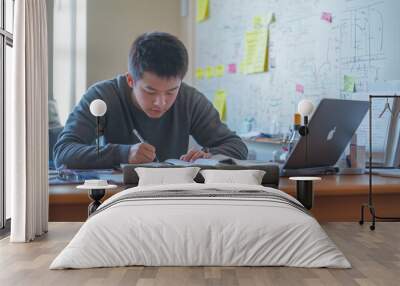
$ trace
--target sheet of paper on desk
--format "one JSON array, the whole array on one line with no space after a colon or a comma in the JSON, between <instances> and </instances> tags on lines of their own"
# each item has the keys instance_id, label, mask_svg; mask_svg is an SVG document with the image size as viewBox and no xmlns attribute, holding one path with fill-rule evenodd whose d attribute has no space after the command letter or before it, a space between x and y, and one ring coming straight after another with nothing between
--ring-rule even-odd
<instances>
[{"instance_id":1,"label":"sheet of paper on desk","mask_svg":"<svg viewBox=\"0 0 400 286\"><path fill-rule=\"evenodd\" d=\"M222 155L215 155L210 159L200 158L198 159L193 162L187 162L182 160L174 159L169 159L164 162L172 165L183 166L191 166L195 165L208 166L221 166L226 165L249 166L259 166L268 164L269 163L265 161L253 160L242 160L236 159Z\"/></svg>"},{"instance_id":2,"label":"sheet of paper on desk","mask_svg":"<svg viewBox=\"0 0 400 286\"><path fill-rule=\"evenodd\" d=\"M383 176L385 177L389 177L400 178L400 169L373 169L371 174Z\"/></svg>"},{"instance_id":3,"label":"sheet of paper on desk","mask_svg":"<svg viewBox=\"0 0 400 286\"><path fill-rule=\"evenodd\" d=\"M238 160L228 156L220 154L216 154L211 156L211 158L199 158L192 162L189 162L177 159L169 159L164 162L172 165L189 166L195 165L210 166L215 166L223 164L226 165L236 165Z\"/></svg>"},{"instance_id":4,"label":"sheet of paper on desk","mask_svg":"<svg viewBox=\"0 0 400 286\"><path fill-rule=\"evenodd\" d=\"M103 180L108 180L106 181L110 184L122 185L123 183L123 174L121 173L116 173L112 174L100 174L98 175L98 179Z\"/></svg>"},{"instance_id":5,"label":"sheet of paper on desk","mask_svg":"<svg viewBox=\"0 0 400 286\"><path fill-rule=\"evenodd\" d=\"M118 172L112 169L63 169L57 171L57 174L49 171L49 185L61 185L80 184L89 179L99 179L106 180L112 184L122 184L123 180L122 172Z\"/></svg>"},{"instance_id":6,"label":"sheet of paper on desk","mask_svg":"<svg viewBox=\"0 0 400 286\"><path fill-rule=\"evenodd\" d=\"M217 160L200 158L192 162L189 162L177 159L169 159L164 162L172 165L185 166L199 165L210 166L215 166L219 164L219 161Z\"/></svg>"}]
</instances>

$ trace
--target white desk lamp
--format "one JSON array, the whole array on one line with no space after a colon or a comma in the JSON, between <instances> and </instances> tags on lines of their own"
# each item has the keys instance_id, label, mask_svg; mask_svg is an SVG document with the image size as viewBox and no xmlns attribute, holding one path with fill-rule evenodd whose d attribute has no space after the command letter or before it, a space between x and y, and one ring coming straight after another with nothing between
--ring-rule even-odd
<instances>
[{"instance_id":1,"label":"white desk lamp","mask_svg":"<svg viewBox=\"0 0 400 286\"><path fill-rule=\"evenodd\" d=\"M298 104L298 111L303 117L303 121L304 125L299 129L303 131L299 131L302 136L306 136L304 135L308 134L308 117L310 116L314 109L314 105L313 104L310 100L304 99L305 100L301 100Z\"/></svg>"},{"instance_id":2,"label":"white desk lamp","mask_svg":"<svg viewBox=\"0 0 400 286\"><path fill-rule=\"evenodd\" d=\"M306 136L305 160L307 166L308 164L308 136L309 132L308 125L309 117L313 111L314 110L314 106L312 102L310 100L304 99L305 100L301 100L298 104L298 112L302 115L303 119L303 124L299 129L299 134L302 136Z\"/></svg>"},{"instance_id":3,"label":"white desk lamp","mask_svg":"<svg viewBox=\"0 0 400 286\"><path fill-rule=\"evenodd\" d=\"M97 135L97 156L99 159L99 155L100 127L100 117L104 115L105 114L107 110L107 106L105 102L103 100L99 99L94 99L90 104L90 113L96 117L96 121L97 127L96 125Z\"/></svg>"},{"instance_id":4,"label":"white desk lamp","mask_svg":"<svg viewBox=\"0 0 400 286\"><path fill-rule=\"evenodd\" d=\"M89 196L93 201L89 204L88 209L88 216L95 212L98 207L101 203L101 199L104 197L106 189L113 188L117 187L114 185L109 185L107 181L105 180L91 179L93 180L85 180L85 184L77 186L78 189L87 189L89 192ZM97 147L97 158L99 158L99 152L100 130L100 117L106 113L107 109L107 105L103 100L99 99L94 99L90 104L89 108L92 115L96 117L96 125L97 141L96 139Z\"/></svg>"}]
</instances>

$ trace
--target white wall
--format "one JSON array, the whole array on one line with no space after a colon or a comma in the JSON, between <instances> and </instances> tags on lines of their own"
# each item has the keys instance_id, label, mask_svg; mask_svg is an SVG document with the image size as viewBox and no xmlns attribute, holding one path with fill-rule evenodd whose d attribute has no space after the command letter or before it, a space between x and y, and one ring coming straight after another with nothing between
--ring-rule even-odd
<instances>
[{"instance_id":1,"label":"white wall","mask_svg":"<svg viewBox=\"0 0 400 286\"><path fill-rule=\"evenodd\" d=\"M195 47L196 47L195 43L196 35L196 1L190 0L181 0L181 7L184 11L181 10L182 15L181 20L181 38L180 38L185 45L188 51L189 58L189 62L188 71L184 79L185 82L191 85L193 85L194 80L195 76L195 55L196 51Z\"/></svg>"},{"instance_id":2,"label":"white wall","mask_svg":"<svg viewBox=\"0 0 400 286\"><path fill-rule=\"evenodd\" d=\"M63 126L72 109L90 85L98 81L108 79L127 71L127 60L129 48L133 40L139 35L148 31L162 31L171 33L181 39L188 48L189 56L189 71L185 81L191 83L193 73L191 64L193 43L192 34L194 30L193 17L195 2L190 0L142 0L54 0L54 22L53 43L54 47L53 66L53 92L53 97L56 99L61 123ZM188 4L188 15L184 17L181 16L181 3ZM75 9L76 15L72 14ZM76 22L73 26L74 17Z\"/></svg>"},{"instance_id":3,"label":"white wall","mask_svg":"<svg viewBox=\"0 0 400 286\"><path fill-rule=\"evenodd\" d=\"M53 90L48 93L53 93L53 97L57 102L58 110L61 123L63 126L73 107L79 99L81 95L86 89L86 0L54 0L54 5L53 54Z\"/></svg>"},{"instance_id":4,"label":"white wall","mask_svg":"<svg viewBox=\"0 0 400 286\"><path fill-rule=\"evenodd\" d=\"M87 82L89 86L98 81L111 78L118 74L127 72L127 61L129 48L133 40L142 33L150 31L160 31L172 33L180 39L182 35L182 18L180 12L180 0L148 0L144 1L140 0L87 0Z\"/></svg>"}]
</instances>

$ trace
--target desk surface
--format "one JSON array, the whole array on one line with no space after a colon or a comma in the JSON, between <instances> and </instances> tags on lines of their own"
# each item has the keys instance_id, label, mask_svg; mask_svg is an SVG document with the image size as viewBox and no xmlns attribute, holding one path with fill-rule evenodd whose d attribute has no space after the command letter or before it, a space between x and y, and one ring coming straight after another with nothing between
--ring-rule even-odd
<instances>
[{"instance_id":1,"label":"desk surface","mask_svg":"<svg viewBox=\"0 0 400 286\"><path fill-rule=\"evenodd\" d=\"M360 214L360 205L367 202L369 177L366 175L344 175L336 176L332 175L330 176L323 176L321 181L314 182L314 192L315 196L314 205L312 212L319 221L358 221ZM91 201L89 198L86 190L80 190L76 189L76 185L64 185L60 186L50 186L50 194L49 199L50 207L49 211L50 221L85 221L87 217L87 206ZM373 176L373 188L374 200L378 215L383 216L400 216L399 210L400 198L400 178L394 178L377 176ZM281 178L279 189L294 196L296 192L296 182L292 181L287 178ZM130 186L121 186L116 189L106 191L105 199L116 193Z\"/></svg>"},{"instance_id":2,"label":"desk surface","mask_svg":"<svg viewBox=\"0 0 400 286\"><path fill-rule=\"evenodd\" d=\"M331 175L329 176L322 176L322 180L314 182L314 190L317 196L355 195L367 194L369 189L369 175ZM373 192L378 194L387 194L400 193L400 178L385 177L372 175ZM291 181L287 178L281 178L280 182L279 189L293 195L295 191L296 182Z\"/></svg>"},{"instance_id":3,"label":"desk surface","mask_svg":"<svg viewBox=\"0 0 400 286\"><path fill-rule=\"evenodd\" d=\"M358 195L363 194L368 194L368 189L369 175L330 175L328 176L322 176L322 180L314 182L314 189L316 196ZM83 197L85 202L90 200L87 197L87 191L76 189L76 185L52 185L50 188L50 201L55 203L59 202L66 203L67 201L72 203L81 202ZM400 193L400 178L383 177L374 175L372 179L373 185L373 192L377 194L391 194ZM279 189L292 195L294 195L296 190L296 182L290 180L286 177L281 177L280 182ZM128 188L128 186L122 186L111 190L107 190L107 197L124 189Z\"/></svg>"}]
</instances>

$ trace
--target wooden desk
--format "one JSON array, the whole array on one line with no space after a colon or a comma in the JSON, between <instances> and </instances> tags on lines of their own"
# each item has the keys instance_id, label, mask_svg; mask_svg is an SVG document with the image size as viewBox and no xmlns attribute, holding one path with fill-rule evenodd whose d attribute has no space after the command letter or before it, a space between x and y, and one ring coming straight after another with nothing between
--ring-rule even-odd
<instances>
[{"instance_id":1,"label":"wooden desk","mask_svg":"<svg viewBox=\"0 0 400 286\"><path fill-rule=\"evenodd\" d=\"M359 221L360 217L360 207L362 203L366 203L368 199L368 186L369 179L368 175L347 175L333 176L323 176L321 181L314 182L314 205L312 212L319 221ZM378 216L400 216L400 178L394 178L377 176L373 176L373 200ZM295 183L283 177L280 182L280 189L294 196L295 194ZM369 212L366 218L370 219Z\"/></svg>"},{"instance_id":2,"label":"wooden desk","mask_svg":"<svg viewBox=\"0 0 400 286\"><path fill-rule=\"evenodd\" d=\"M87 217L87 211L88 205L93 201L89 198L87 190L81 190L76 188L76 185L51 185L49 188L49 221L63 221L74 222L85 221ZM113 195L125 189L125 187L118 187L118 188L107 190L105 195L103 201Z\"/></svg>"},{"instance_id":3,"label":"wooden desk","mask_svg":"<svg viewBox=\"0 0 400 286\"><path fill-rule=\"evenodd\" d=\"M368 197L368 175L344 175L340 176L323 176L321 181L314 183L314 190L315 196L314 205L312 212L319 221L358 221L360 217L360 208L361 204L367 202ZM82 221L86 220L87 214L87 206L91 201L88 196L87 191L82 190L78 190L72 185L64 186L50 186L49 206L49 221ZM377 176L373 176L373 195L374 202L378 216L400 216L400 178L393 178ZM294 196L296 191L296 184L287 178L281 178L279 189ZM105 198L106 198L126 188L127 187L121 187L111 190L107 190Z\"/></svg>"}]
</instances>

